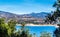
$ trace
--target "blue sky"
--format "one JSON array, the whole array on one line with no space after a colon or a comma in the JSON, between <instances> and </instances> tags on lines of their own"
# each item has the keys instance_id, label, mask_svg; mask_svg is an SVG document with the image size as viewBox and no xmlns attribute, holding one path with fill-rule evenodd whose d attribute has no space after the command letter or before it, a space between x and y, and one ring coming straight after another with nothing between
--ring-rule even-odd
<instances>
[{"instance_id":1,"label":"blue sky","mask_svg":"<svg viewBox=\"0 0 60 37\"><path fill-rule=\"evenodd\" d=\"M51 6L54 4L55 0L0 0L0 10L3 11L9 12L17 14L26 14L34 12L36 13L41 12L50 12L54 10L55 9Z\"/></svg>"}]
</instances>

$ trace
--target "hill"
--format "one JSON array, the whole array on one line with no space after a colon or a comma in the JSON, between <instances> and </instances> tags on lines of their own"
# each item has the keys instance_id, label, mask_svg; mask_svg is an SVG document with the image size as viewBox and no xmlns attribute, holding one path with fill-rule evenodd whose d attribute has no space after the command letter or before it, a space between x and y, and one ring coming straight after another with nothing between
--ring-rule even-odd
<instances>
[{"instance_id":1,"label":"hill","mask_svg":"<svg viewBox=\"0 0 60 37\"><path fill-rule=\"evenodd\" d=\"M20 15L11 13L10 12L0 11L0 19L2 17L6 18L6 22L7 21L10 19L16 20L20 23L21 22L27 22L31 23L34 22L32 23L37 22L39 23L44 21L44 17L45 19L46 17L49 13L45 12L36 13L24 14Z\"/></svg>"}]
</instances>

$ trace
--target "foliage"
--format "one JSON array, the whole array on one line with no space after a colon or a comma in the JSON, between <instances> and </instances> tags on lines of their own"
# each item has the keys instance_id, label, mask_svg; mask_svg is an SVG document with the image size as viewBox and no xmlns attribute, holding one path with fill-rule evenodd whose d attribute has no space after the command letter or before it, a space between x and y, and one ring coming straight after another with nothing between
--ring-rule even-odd
<instances>
[{"instance_id":1,"label":"foliage","mask_svg":"<svg viewBox=\"0 0 60 37\"><path fill-rule=\"evenodd\" d=\"M14 31L16 31L15 27L17 22L13 20L9 20L8 23L6 23L4 18L0 18L0 37L33 37L31 36L33 35L29 34L29 30L27 29L28 30L24 30L24 25L25 27L25 22L21 23L22 24L22 28L19 30L16 32ZM23 29L22 31L21 29L22 29Z\"/></svg>"},{"instance_id":2,"label":"foliage","mask_svg":"<svg viewBox=\"0 0 60 37\"><path fill-rule=\"evenodd\" d=\"M42 32L40 36L41 37L51 37L51 33L46 32Z\"/></svg>"},{"instance_id":3,"label":"foliage","mask_svg":"<svg viewBox=\"0 0 60 37\"><path fill-rule=\"evenodd\" d=\"M54 6L55 10L51 16L51 14L47 16L47 19L46 20L52 23L54 20L55 22L57 18L60 17L60 0L58 0L54 3L53 8Z\"/></svg>"},{"instance_id":4,"label":"foliage","mask_svg":"<svg viewBox=\"0 0 60 37\"><path fill-rule=\"evenodd\" d=\"M11 21L8 21L8 25L9 29L8 28L8 33L10 36L11 37L12 37L13 33L14 34L16 23L17 22L13 20L9 20Z\"/></svg>"},{"instance_id":5,"label":"foliage","mask_svg":"<svg viewBox=\"0 0 60 37\"><path fill-rule=\"evenodd\" d=\"M60 37L60 27L58 27L54 32L54 36L56 37Z\"/></svg>"},{"instance_id":6,"label":"foliage","mask_svg":"<svg viewBox=\"0 0 60 37\"><path fill-rule=\"evenodd\" d=\"M60 17L60 0L57 0L53 6L54 7L56 8L56 11L53 12L55 13L51 16L54 16L55 20L57 17ZM54 32L54 36L56 37L60 37L60 25Z\"/></svg>"},{"instance_id":7,"label":"foliage","mask_svg":"<svg viewBox=\"0 0 60 37\"><path fill-rule=\"evenodd\" d=\"M13 32L15 28L14 28L16 24L16 22L11 20L12 21L10 21L7 23L6 23L4 18L0 18L0 35L1 37L6 37L11 36L11 32L12 34ZM3 35L4 35L5 36L3 36Z\"/></svg>"},{"instance_id":8,"label":"foliage","mask_svg":"<svg viewBox=\"0 0 60 37\"><path fill-rule=\"evenodd\" d=\"M5 24L4 18L0 18L0 37L6 37L8 36L7 29L7 24ZM4 35L5 36L3 36L3 35Z\"/></svg>"},{"instance_id":9,"label":"foliage","mask_svg":"<svg viewBox=\"0 0 60 37\"><path fill-rule=\"evenodd\" d=\"M56 9L54 12L54 14L52 16L56 19L58 17L60 17L60 0L58 0L54 3L53 7L57 8Z\"/></svg>"}]
</instances>

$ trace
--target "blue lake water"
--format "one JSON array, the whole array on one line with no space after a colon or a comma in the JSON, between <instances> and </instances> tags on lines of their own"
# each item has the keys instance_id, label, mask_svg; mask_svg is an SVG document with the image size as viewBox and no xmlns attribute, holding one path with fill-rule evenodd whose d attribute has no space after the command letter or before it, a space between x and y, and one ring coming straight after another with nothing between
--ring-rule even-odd
<instances>
[{"instance_id":1,"label":"blue lake water","mask_svg":"<svg viewBox=\"0 0 60 37\"><path fill-rule=\"evenodd\" d=\"M55 26L25 26L25 28L29 29L30 34L36 33L37 36L40 36L40 33L44 31L51 33L52 33L53 36L53 32L57 29L56 28ZM16 26L16 28L17 30L21 28L21 26Z\"/></svg>"}]
</instances>

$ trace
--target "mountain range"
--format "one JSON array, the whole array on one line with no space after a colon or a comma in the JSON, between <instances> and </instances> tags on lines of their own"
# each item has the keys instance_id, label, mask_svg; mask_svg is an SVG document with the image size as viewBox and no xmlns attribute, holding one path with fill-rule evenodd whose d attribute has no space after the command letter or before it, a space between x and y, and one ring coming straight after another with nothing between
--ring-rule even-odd
<instances>
[{"instance_id":1,"label":"mountain range","mask_svg":"<svg viewBox=\"0 0 60 37\"><path fill-rule=\"evenodd\" d=\"M44 18L50 13L45 12L41 12L39 13L35 13L27 14L30 16L36 18Z\"/></svg>"},{"instance_id":2,"label":"mountain range","mask_svg":"<svg viewBox=\"0 0 60 37\"><path fill-rule=\"evenodd\" d=\"M47 12L34 13L27 14L23 14L21 15L10 13L10 12L0 11L0 18L3 18L1 17L6 18L6 22L8 22L9 18L10 19L16 20L20 25L21 22L32 23L38 23L39 24L44 23L44 20L48 14L51 14Z\"/></svg>"},{"instance_id":3,"label":"mountain range","mask_svg":"<svg viewBox=\"0 0 60 37\"><path fill-rule=\"evenodd\" d=\"M44 12L36 13L24 14L20 15L11 13L10 12L0 11L0 17L12 18L16 17L17 18L25 18L23 17L28 18L32 18L30 17L35 18L45 18L49 13L48 12Z\"/></svg>"}]
</instances>

